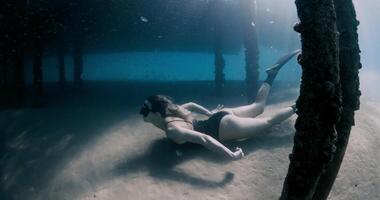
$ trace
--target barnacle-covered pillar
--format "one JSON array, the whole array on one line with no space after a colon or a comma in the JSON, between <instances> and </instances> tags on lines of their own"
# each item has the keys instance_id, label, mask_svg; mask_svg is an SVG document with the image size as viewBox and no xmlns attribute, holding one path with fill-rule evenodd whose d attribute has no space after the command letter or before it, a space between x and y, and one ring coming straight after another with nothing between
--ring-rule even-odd
<instances>
[{"instance_id":1,"label":"barnacle-covered pillar","mask_svg":"<svg viewBox=\"0 0 380 200\"><path fill-rule=\"evenodd\" d=\"M302 78L301 82L300 95L297 101L298 116L295 126L296 130L293 149L290 155L290 164L280 199L308 200L312 198L319 179L324 169L332 158L335 149L336 131L336 124L339 118L341 109L341 97L339 81L338 52L338 46L335 9L332 0L296 0L297 11L300 22L294 27L297 32L301 33L302 47L302 55L298 58L299 62L302 67Z\"/></svg>"},{"instance_id":2,"label":"barnacle-covered pillar","mask_svg":"<svg viewBox=\"0 0 380 200\"><path fill-rule=\"evenodd\" d=\"M357 20L354 6L351 0L334 0L337 18L337 25L339 33L339 40L340 80L342 92L342 104L343 108L341 116L337 126L338 138L336 145L336 151L332 161L328 166L323 174L320 178L313 200L322 200L327 199L335 180L341 165L349 139L351 128L354 124L354 112L359 109L360 101L359 78L358 74L361 67L360 58L360 50L358 42L357 28L359 24Z\"/></svg>"}]
</instances>

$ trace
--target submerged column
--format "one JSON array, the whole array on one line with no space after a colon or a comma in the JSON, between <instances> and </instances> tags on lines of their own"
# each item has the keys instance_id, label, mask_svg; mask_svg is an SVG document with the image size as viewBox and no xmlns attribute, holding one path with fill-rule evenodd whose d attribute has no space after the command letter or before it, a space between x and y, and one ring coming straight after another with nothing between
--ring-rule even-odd
<instances>
[{"instance_id":1,"label":"submerged column","mask_svg":"<svg viewBox=\"0 0 380 200\"><path fill-rule=\"evenodd\" d=\"M65 50L64 39L63 35L62 30L60 30L57 35L57 51L58 69L58 73L60 86L63 87L66 85L65 65Z\"/></svg>"},{"instance_id":2,"label":"submerged column","mask_svg":"<svg viewBox=\"0 0 380 200\"><path fill-rule=\"evenodd\" d=\"M31 11L29 15L29 23L30 25L28 29L31 41L32 41L33 70L33 84L35 95L36 95L35 102L37 105L41 105L43 98L43 92L44 94L43 85L43 71L42 67L43 63L43 56L44 50L47 40L50 31L46 29L51 29L51 24L48 22L51 17L49 8L48 1L44 0L41 0L33 2L29 5Z\"/></svg>"},{"instance_id":3,"label":"submerged column","mask_svg":"<svg viewBox=\"0 0 380 200\"><path fill-rule=\"evenodd\" d=\"M297 11L300 22L294 27L297 32L301 33L302 49L302 54L299 58L299 62L302 67L302 76L300 90L300 95L297 101L298 117L295 124L296 132L294 138L294 144L292 152L289 157L290 163L281 196L282 200L292 199L293 200L310 200L313 196L320 177L327 164L331 161L335 149L336 131L336 125L340 116L341 106L341 98L339 80L338 46L335 9L332 0L317 0L313 1L305 0L296 0Z\"/></svg>"},{"instance_id":4,"label":"submerged column","mask_svg":"<svg viewBox=\"0 0 380 200\"><path fill-rule=\"evenodd\" d=\"M223 71L224 69L225 63L221 50L220 40L217 40L216 43L214 51L214 55L215 73L215 85L216 93L219 97L220 96L223 94L223 90L225 82L225 76Z\"/></svg>"},{"instance_id":5,"label":"submerged column","mask_svg":"<svg viewBox=\"0 0 380 200\"><path fill-rule=\"evenodd\" d=\"M83 69L83 37L85 37L81 34L77 34L79 35L75 35L74 42L73 52L74 66L74 85L78 87L81 87L83 83L82 77Z\"/></svg>"},{"instance_id":6,"label":"submerged column","mask_svg":"<svg viewBox=\"0 0 380 200\"><path fill-rule=\"evenodd\" d=\"M245 68L246 76L245 81L246 79L247 93L246 91L248 103L254 103L258 88L259 68L259 53L257 33L255 22L256 6L256 0L241 0L243 32L243 37L245 52Z\"/></svg>"},{"instance_id":7,"label":"submerged column","mask_svg":"<svg viewBox=\"0 0 380 200\"><path fill-rule=\"evenodd\" d=\"M336 151L332 161L328 166L323 174L320 178L316 191L313 197L313 200L320 200L327 199L339 171L346 149L350 137L351 127L355 124L354 119L355 111L359 109L360 102L359 98L361 94L359 87L359 70L362 66L360 60L360 52L357 29L359 22L356 18L355 8L351 0L334 0L337 17L337 24L339 33L339 41L340 79L342 94L342 104L343 108L341 117L337 125L338 139L336 145Z\"/></svg>"},{"instance_id":8,"label":"submerged column","mask_svg":"<svg viewBox=\"0 0 380 200\"><path fill-rule=\"evenodd\" d=\"M223 94L223 90L225 83L225 75L224 73L225 61L223 57L222 51L223 47L223 39L224 39L223 35L222 20L223 16L222 9L222 3L224 3L220 1L216 1L214 2L213 3L213 15L214 13L213 20L214 18L213 24L214 46L214 53L215 75L215 91L217 96L222 96Z\"/></svg>"},{"instance_id":9,"label":"submerged column","mask_svg":"<svg viewBox=\"0 0 380 200\"><path fill-rule=\"evenodd\" d=\"M43 92L43 75L42 68L43 56L44 46L42 37L39 32L38 35L35 36L33 48L34 55L33 68L33 85L39 102L43 101L42 100Z\"/></svg>"}]
</instances>

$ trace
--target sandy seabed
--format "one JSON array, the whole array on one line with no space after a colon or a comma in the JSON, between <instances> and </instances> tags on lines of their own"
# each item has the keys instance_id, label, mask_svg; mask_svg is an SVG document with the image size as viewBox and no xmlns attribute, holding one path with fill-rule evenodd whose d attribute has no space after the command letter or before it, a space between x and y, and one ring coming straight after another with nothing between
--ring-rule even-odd
<instances>
[{"instance_id":1,"label":"sandy seabed","mask_svg":"<svg viewBox=\"0 0 380 200\"><path fill-rule=\"evenodd\" d=\"M246 155L242 160L232 161L207 150L199 145L191 144L177 145L165 138L163 132L144 122L138 114L138 110L144 98L153 93L163 93L172 95L180 104L191 100L212 109L220 102L229 108L247 103L239 83L231 83L226 86L227 95L223 98L212 97L212 82L190 83L112 83L88 82L83 95L67 91L61 94L52 86L48 92L47 105L42 108L29 108L14 110L0 110L1 139L4 143L0 162L1 166L1 190L0 199L39 199L43 200L48 199L103 199L107 200L130 199L206 199L250 199L259 200L278 199L287 170L289 162L288 156L293 146L295 116L263 133L259 134L248 140L225 143L230 148L241 147ZM362 97L361 108L356 115L356 125L352 131L350 141L342 167L330 196L332 200L380 199L378 192L380 188L380 102ZM269 98L268 105L263 116L274 114L277 109L292 105L298 94L298 88L291 84L277 84L282 86L286 85L288 89L274 87Z\"/></svg>"}]
</instances>

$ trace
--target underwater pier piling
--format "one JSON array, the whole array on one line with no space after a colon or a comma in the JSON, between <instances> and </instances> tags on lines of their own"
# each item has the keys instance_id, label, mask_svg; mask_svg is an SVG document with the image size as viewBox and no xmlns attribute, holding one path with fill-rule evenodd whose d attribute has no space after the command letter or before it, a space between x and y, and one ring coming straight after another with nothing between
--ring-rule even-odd
<instances>
[{"instance_id":1,"label":"underwater pier piling","mask_svg":"<svg viewBox=\"0 0 380 200\"><path fill-rule=\"evenodd\" d=\"M245 75L247 100L249 104L250 103L254 102L258 90L259 82L258 84L259 74L259 55L258 38L256 26L255 21L256 23L256 0L242 0L241 3L242 15L243 45L245 49L244 51L245 55Z\"/></svg>"}]
</instances>

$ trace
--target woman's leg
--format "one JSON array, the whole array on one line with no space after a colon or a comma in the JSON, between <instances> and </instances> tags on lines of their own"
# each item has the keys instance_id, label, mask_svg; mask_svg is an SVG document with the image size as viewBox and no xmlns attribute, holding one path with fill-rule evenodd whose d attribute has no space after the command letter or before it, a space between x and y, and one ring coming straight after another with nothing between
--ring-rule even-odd
<instances>
[{"instance_id":1,"label":"woman's leg","mask_svg":"<svg viewBox=\"0 0 380 200\"><path fill-rule=\"evenodd\" d=\"M258 91L255 102L249 105L242 106L234 108L227 108L223 109L223 110L228 112L239 117L248 118L252 118L257 116L263 113L269 92L271 88L273 82L277 75L277 74L282 67L283 66L294 56L300 53L301 52L300 50L296 50L279 58L275 64L271 67L266 70L267 76L266 80L265 80Z\"/></svg>"},{"instance_id":2,"label":"woman's leg","mask_svg":"<svg viewBox=\"0 0 380 200\"><path fill-rule=\"evenodd\" d=\"M234 108L228 108L222 109L227 111L231 112L230 113L239 117L253 118L263 113L264 112L264 108L271 88L271 85L266 82L264 82L258 91L255 102L249 105L242 106Z\"/></svg>"},{"instance_id":3,"label":"woman's leg","mask_svg":"<svg viewBox=\"0 0 380 200\"><path fill-rule=\"evenodd\" d=\"M261 132L266 130L274 125L279 123L287 119L295 113L295 107L291 106L283 109L274 115L270 117L262 118L244 118L233 115L227 115L224 117L222 119L219 126L219 139L222 140L241 139L245 138L249 138Z\"/></svg>"}]
</instances>

